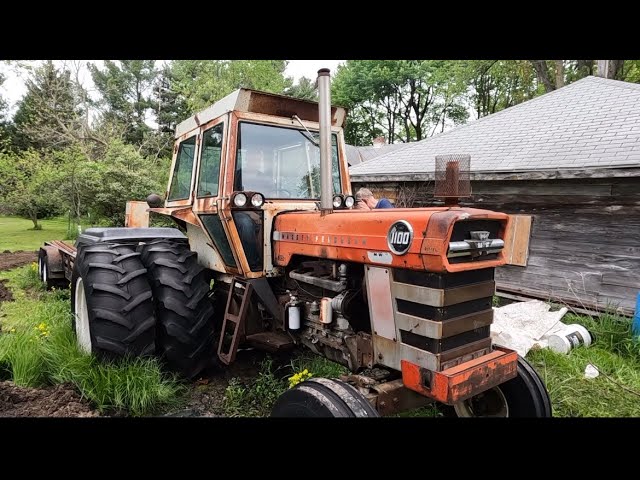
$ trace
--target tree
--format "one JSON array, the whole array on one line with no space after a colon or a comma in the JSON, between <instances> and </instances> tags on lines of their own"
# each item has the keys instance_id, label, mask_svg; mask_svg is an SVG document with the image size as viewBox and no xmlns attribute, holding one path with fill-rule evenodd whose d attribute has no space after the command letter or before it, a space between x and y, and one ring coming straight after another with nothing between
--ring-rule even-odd
<instances>
[{"instance_id":1,"label":"tree","mask_svg":"<svg viewBox=\"0 0 640 480\"><path fill-rule=\"evenodd\" d=\"M108 147L105 157L95 168L99 169L100 175L100 183L96 189L95 195L91 203L96 214L107 219L114 225L123 225L126 202L130 200L143 200L151 193L164 190L165 185L160 182L166 178L169 165L161 165L157 169L149 169L149 164L139 153L134 146L125 144L119 140L113 140Z\"/></svg>"},{"instance_id":2,"label":"tree","mask_svg":"<svg viewBox=\"0 0 640 480\"><path fill-rule=\"evenodd\" d=\"M357 123L366 125L363 132L350 132L350 141L361 137L369 137L374 130L382 130L390 143L419 140L435 133L438 127L443 130L447 122L460 123L464 122L468 115L463 103L466 87L457 71L460 67L459 62L416 60L382 61L377 60L348 60L345 65L339 66L332 85L332 95L334 102L357 112Z\"/></svg>"},{"instance_id":3,"label":"tree","mask_svg":"<svg viewBox=\"0 0 640 480\"><path fill-rule=\"evenodd\" d=\"M29 150L16 157L5 154L0 157L0 173L2 173L2 180L0 184L0 198L5 203L5 207L12 213L30 219L34 225L34 230L41 230L39 219L60 213L62 204L57 190L60 177L60 172L56 165L51 160L34 150Z\"/></svg>"},{"instance_id":4,"label":"tree","mask_svg":"<svg viewBox=\"0 0 640 480\"><path fill-rule=\"evenodd\" d=\"M6 114L8 105L6 101L0 95L0 153L6 151L11 147L12 141L11 126L7 120ZM5 80L5 76L0 73L0 88Z\"/></svg>"},{"instance_id":5,"label":"tree","mask_svg":"<svg viewBox=\"0 0 640 480\"><path fill-rule=\"evenodd\" d=\"M488 115L520 103L534 97L536 93L535 74L530 62L515 60L476 60L465 62L465 68L461 73L467 78L463 81L468 84L470 89L468 95L478 118Z\"/></svg>"},{"instance_id":6,"label":"tree","mask_svg":"<svg viewBox=\"0 0 640 480\"><path fill-rule=\"evenodd\" d=\"M155 114L159 132L168 133L172 135L175 131L176 125L189 116L188 109L185 98L178 91L175 85L176 81L175 75L170 65L164 65L160 70L159 74L153 86L152 105Z\"/></svg>"},{"instance_id":7,"label":"tree","mask_svg":"<svg viewBox=\"0 0 640 480\"><path fill-rule=\"evenodd\" d=\"M79 148L70 148L64 151L55 153L55 158L61 173L58 189L65 208L78 220L84 215L95 210L94 205L94 200L104 181L104 163L91 160Z\"/></svg>"},{"instance_id":8,"label":"tree","mask_svg":"<svg viewBox=\"0 0 640 480\"><path fill-rule=\"evenodd\" d=\"M249 88L274 93L283 93L285 89L291 86L291 79L284 76L287 61L275 60L178 60L171 63L171 71L174 91L184 98L191 114L206 108L238 88Z\"/></svg>"},{"instance_id":9,"label":"tree","mask_svg":"<svg viewBox=\"0 0 640 480\"><path fill-rule=\"evenodd\" d=\"M121 60L117 62L106 60L104 64L104 69L100 70L95 64L88 64L95 85L102 97L101 103L106 109L103 114L103 121L115 123L124 127L124 140L128 143L140 145L143 141L145 135L150 129L145 122L148 110L154 106L151 97L151 91L158 73L153 60Z\"/></svg>"},{"instance_id":10,"label":"tree","mask_svg":"<svg viewBox=\"0 0 640 480\"><path fill-rule=\"evenodd\" d=\"M318 94L317 90L315 86L315 82L308 78L303 76L299 79L297 84L293 85L285 90L286 95L306 100L314 101L318 101Z\"/></svg>"},{"instance_id":11,"label":"tree","mask_svg":"<svg viewBox=\"0 0 640 480\"><path fill-rule=\"evenodd\" d=\"M90 139L91 135L85 122L79 100L80 87L72 82L69 70L57 69L51 61L47 61L41 66L35 69L26 81L27 92L20 102L13 119L16 131L16 145L21 149L35 148L40 150L47 149L62 149L78 141Z\"/></svg>"},{"instance_id":12,"label":"tree","mask_svg":"<svg viewBox=\"0 0 640 480\"><path fill-rule=\"evenodd\" d=\"M626 60L620 73L622 78L619 78L622 80L635 83L640 83L640 60Z\"/></svg>"},{"instance_id":13,"label":"tree","mask_svg":"<svg viewBox=\"0 0 640 480\"><path fill-rule=\"evenodd\" d=\"M596 71L596 61L592 60L532 60L531 63L535 70L538 81L544 88L544 91L547 93L560 88L567 84L585 77L589 75L594 75ZM623 80L624 60L608 60L608 67L607 78Z\"/></svg>"}]
</instances>

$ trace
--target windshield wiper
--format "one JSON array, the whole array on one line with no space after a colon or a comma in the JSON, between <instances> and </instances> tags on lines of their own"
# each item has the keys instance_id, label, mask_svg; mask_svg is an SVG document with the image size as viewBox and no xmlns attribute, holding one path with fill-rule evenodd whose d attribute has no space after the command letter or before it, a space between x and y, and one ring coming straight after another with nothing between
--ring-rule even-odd
<instances>
[{"instance_id":1,"label":"windshield wiper","mask_svg":"<svg viewBox=\"0 0 640 480\"><path fill-rule=\"evenodd\" d=\"M316 146L319 147L319 142L314 138L312 133L305 126L297 115L293 115L292 118L296 120L306 131L308 134L307 136L303 131L298 131Z\"/></svg>"}]
</instances>

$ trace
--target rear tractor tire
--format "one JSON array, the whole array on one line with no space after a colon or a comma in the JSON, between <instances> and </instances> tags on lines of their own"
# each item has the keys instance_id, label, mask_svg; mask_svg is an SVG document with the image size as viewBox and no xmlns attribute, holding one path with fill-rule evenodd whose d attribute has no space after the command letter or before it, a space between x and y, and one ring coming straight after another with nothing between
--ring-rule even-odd
<instances>
[{"instance_id":1,"label":"rear tractor tire","mask_svg":"<svg viewBox=\"0 0 640 480\"><path fill-rule=\"evenodd\" d=\"M92 353L101 358L110 360L126 356L149 356L155 353L155 340L156 320L154 314L151 288L146 277L146 270L140 260L140 253L135 252L134 247L105 243L79 247L74 265L71 287L71 301L74 327L79 348L87 353Z\"/></svg>"},{"instance_id":2,"label":"rear tractor tire","mask_svg":"<svg viewBox=\"0 0 640 480\"><path fill-rule=\"evenodd\" d=\"M352 386L340 380L323 378L312 378L300 383L280 396L272 409L271 417L287 417L291 418L310 417L380 417L379 413L361 393Z\"/></svg>"},{"instance_id":3,"label":"rear tractor tire","mask_svg":"<svg viewBox=\"0 0 640 480\"><path fill-rule=\"evenodd\" d=\"M453 406L448 410L453 410L453 416L464 417L517 417L544 418L553 416L550 399L544 383L533 367L523 358L519 356L516 377L500 385Z\"/></svg>"},{"instance_id":4,"label":"rear tractor tire","mask_svg":"<svg viewBox=\"0 0 640 480\"><path fill-rule=\"evenodd\" d=\"M152 287L158 324L157 351L169 368L190 380L205 369L213 365L215 360L215 346L214 309L209 297L210 287L206 269L197 263L197 254L189 249L189 244L185 241L163 240L154 240L142 246L142 260L148 271L148 278Z\"/></svg>"}]
</instances>

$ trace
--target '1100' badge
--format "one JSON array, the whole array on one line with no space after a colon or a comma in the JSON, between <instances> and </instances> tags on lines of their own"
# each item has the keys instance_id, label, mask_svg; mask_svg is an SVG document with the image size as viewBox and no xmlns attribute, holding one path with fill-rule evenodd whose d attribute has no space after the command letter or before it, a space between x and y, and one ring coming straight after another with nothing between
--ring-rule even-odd
<instances>
[{"instance_id":1,"label":"'1100' badge","mask_svg":"<svg viewBox=\"0 0 640 480\"><path fill-rule=\"evenodd\" d=\"M390 228L387 235L388 245L392 252L398 255L403 255L409 250L413 237L413 230L410 224L407 221L401 220L394 223Z\"/></svg>"}]
</instances>

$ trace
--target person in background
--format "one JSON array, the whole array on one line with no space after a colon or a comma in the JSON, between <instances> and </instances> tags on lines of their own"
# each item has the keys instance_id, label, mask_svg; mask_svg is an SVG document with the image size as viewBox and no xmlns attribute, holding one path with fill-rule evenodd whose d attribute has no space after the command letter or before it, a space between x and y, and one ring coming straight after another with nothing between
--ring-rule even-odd
<instances>
[{"instance_id":1,"label":"person in background","mask_svg":"<svg viewBox=\"0 0 640 480\"><path fill-rule=\"evenodd\" d=\"M394 208L393 204L389 200L385 198L381 198L380 200L376 200L372 193L369 189L365 188L360 188L356 193L356 203L353 209L368 210L384 208Z\"/></svg>"}]
</instances>

